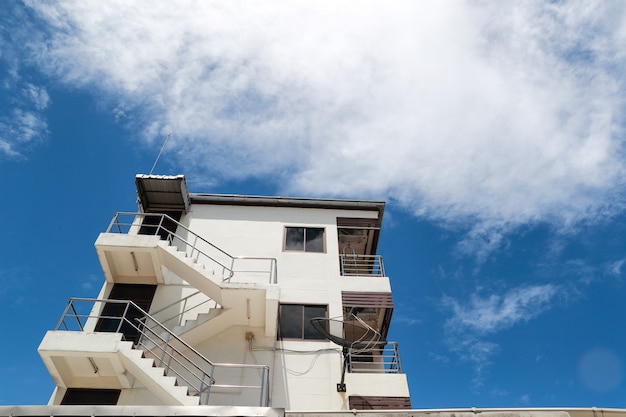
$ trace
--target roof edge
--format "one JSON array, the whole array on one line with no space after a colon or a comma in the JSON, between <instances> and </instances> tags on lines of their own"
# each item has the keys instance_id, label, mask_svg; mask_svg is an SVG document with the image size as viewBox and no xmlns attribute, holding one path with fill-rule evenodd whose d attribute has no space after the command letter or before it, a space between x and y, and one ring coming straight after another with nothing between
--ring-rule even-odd
<instances>
[{"instance_id":1,"label":"roof edge","mask_svg":"<svg viewBox=\"0 0 626 417\"><path fill-rule=\"evenodd\" d=\"M600 415L614 417L626 417L626 409L586 407L522 408L468 408L434 409L378 410L341 410L287 411L281 408L233 406L133 406L103 405L39 406L29 405L27 406L0 406L0 416L24 417L75 416L92 417L96 416L125 417L193 416L234 417L246 416L263 417L359 417L451 417L455 416L470 417L562 417L566 416L575 417L596 417Z\"/></svg>"},{"instance_id":2,"label":"roof edge","mask_svg":"<svg viewBox=\"0 0 626 417\"><path fill-rule=\"evenodd\" d=\"M259 206L315 208L377 211L382 214L386 203L384 201L368 200L337 199L321 198L292 197L272 196L241 195L233 194L216 194L190 193L190 198L192 203L203 204L228 205Z\"/></svg>"}]
</instances>

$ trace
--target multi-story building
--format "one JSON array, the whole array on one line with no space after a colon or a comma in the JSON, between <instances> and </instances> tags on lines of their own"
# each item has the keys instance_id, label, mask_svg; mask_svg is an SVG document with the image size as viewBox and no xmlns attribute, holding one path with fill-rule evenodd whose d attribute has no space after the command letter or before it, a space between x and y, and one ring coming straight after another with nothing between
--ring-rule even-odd
<instances>
[{"instance_id":1,"label":"multi-story building","mask_svg":"<svg viewBox=\"0 0 626 417\"><path fill-rule=\"evenodd\" d=\"M391 287L380 256L376 253L384 207L384 202L345 200L201 194L189 194L184 176L136 176L139 209L137 213L116 213L107 230L98 236L95 246L106 279L97 299L71 298L56 328L45 335L38 350L56 385L49 405L91 404L127 406L138 405L205 405L271 407L289 410L410 409L409 391L396 344L387 339L393 308Z\"/></svg>"},{"instance_id":2,"label":"multi-story building","mask_svg":"<svg viewBox=\"0 0 626 417\"><path fill-rule=\"evenodd\" d=\"M625 417L625 410L593 408L531 409L482 409L411 410L406 376L402 372L397 345L387 339L393 307L391 287L380 256L376 252L385 203L368 201L198 194L189 194L184 176L136 176L139 207L138 213L118 213L94 244L106 278L97 299L74 298L69 301L54 330L48 331L38 349L56 385L48 406L0 406L0 416L15 417L147 417L156 416L375 417Z\"/></svg>"}]
</instances>

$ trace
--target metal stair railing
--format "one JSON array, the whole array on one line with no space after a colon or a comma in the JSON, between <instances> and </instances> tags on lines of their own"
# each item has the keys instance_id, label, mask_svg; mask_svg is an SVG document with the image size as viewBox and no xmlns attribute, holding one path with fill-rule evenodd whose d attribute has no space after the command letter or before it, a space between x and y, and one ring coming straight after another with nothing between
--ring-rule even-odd
<instances>
[{"instance_id":1,"label":"metal stair railing","mask_svg":"<svg viewBox=\"0 0 626 417\"><path fill-rule=\"evenodd\" d=\"M269 283L273 284L277 283L277 258L238 256L231 255L215 245L166 214L153 213L116 212L105 233L157 235L185 252L187 256L195 262L204 262L208 261L222 269L222 280L230 282L235 275L262 276L267 274ZM167 228L164 224L175 225L175 232ZM151 219L152 224L144 221L147 217Z\"/></svg>"},{"instance_id":2,"label":"metal stair railing","mask_svg":"<svg viewBox=\"0 0 626 417\"><path fill-rule=\"evenodd\" d=\"M189 395L198 396L201 405L208 405L211 393L220 390L226 392L252 390L259 390L258 406L265 407L269 406L269 366L263 365L223 363L213 363L190 345L169 330L133 302L126 300L71 298L55 328L58 331L107 332L122 333L124 340L133 341L133 348L143 350L145 356L153 358L156 366L163 368L165 376L174 376L180 382L187 386ZM236 379L249 381L257 378L261 381L257 384L228 382ZM107 305L112 306L115 314L105 312ZM155 325L151 328L144 324L147 320ZM224 379L227 383L217 384L220 378ZM237 371L235 375L228 373L233 370Z\"/></svg>"},{"instance_id":3,"label":"metal stair railing","mask_svg":"<svg viewBox=\"0 0 626 417\"><path fill-rule=\"evenodd\" d=\"M190 314L197 317L200 314L205 314L212 310L222 308L215 300L207 297L202 291L197 291L153 312L151 314L160 324L171 330L178 326L182 326L186 320L187 321ZM212 306L205 306L212 303ZM208 307L208 311L204 310Z\"/></svg>"}]
</instances>

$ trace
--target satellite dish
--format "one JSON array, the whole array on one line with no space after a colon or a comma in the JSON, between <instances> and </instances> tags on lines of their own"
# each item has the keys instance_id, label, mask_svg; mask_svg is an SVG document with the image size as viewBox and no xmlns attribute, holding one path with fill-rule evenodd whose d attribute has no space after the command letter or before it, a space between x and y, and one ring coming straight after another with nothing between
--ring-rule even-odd
<instances>
[{"instance_id":1,"label":"satellite dish","mask_svg":"<svg viewBox=\"0 0 626 417\"><path fill-rule=\"evenodd\" d=\"M380 333L352 313L349 317L343 318L334 318L318 317L310 319L312 326L321 334L328 339L342 347L365 351L387 344Z\"/></svg>"},{"instance_id":2,"label":"satellite dish","mask_svg":"<svg viewBox=\"0 0 626 417\"><path fill-rule=\"evenodd\" d=\"M370 326L355 314L355 309L351 309L344 317L331 318L321 317L311 318L310 322L315 329L321 334L333 342L343 347L343 365L341 382L337 384L337 392L346 392L345 377L349 354L366 352L378 348L384 347L387 343L379 332Z\"/></svg>"}]
</instances>

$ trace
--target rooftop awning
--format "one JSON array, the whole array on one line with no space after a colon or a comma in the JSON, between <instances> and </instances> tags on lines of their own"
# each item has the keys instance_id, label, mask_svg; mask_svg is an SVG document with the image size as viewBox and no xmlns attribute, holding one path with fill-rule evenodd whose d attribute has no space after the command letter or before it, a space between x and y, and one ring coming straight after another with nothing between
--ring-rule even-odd
<instances>
[{"instance_id":1,"label":"rooftop awning","mask_svg":"<svg viewBox=\"0 0 626 417\"><path fill-rule=\"evenodd\" d=\"M190 206L188 189L184 175L168 176L155 175L137 174L135 179L140 208L145 212L172 211L181 211L188 212Z\"/></svg>"}]
</instances>

